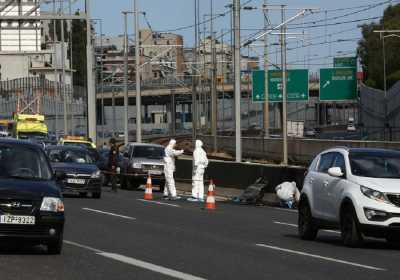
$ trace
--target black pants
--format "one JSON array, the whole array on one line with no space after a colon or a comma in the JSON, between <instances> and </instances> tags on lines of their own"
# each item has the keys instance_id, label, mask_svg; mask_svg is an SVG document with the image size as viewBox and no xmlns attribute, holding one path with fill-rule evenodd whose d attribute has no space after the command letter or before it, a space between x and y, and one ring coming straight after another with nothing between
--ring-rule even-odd
<instances>
[{"instance_id":1,"label":"black pants","mask_svg":"<svg viewBox=\"0 0 400 280\"><path fill-rule=\"evenodd\" d=\"M117 179L116 170L112 169L111 172L112 173L109 178L110 178L111 183L111 187L112 191L118 192L117 191Z\"/></svg>"}]
</instances>

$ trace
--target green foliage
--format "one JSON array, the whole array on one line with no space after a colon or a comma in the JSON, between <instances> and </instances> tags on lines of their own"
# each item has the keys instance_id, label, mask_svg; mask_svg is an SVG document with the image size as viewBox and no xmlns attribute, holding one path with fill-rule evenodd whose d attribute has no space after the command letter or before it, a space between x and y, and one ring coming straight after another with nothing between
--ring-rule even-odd
<instances>
[{"instance_id":1,"label":"green foliage","mask_svg":"<svg viewBox=\"0 0 400 280\"><path fill-rule=\"evenodd\" d=\"M383 45L379 33L374 33L373 30L389 30L400 29L400 4L389 6L384 12L382 20L378 23L367 24L362 26L362 33L363 39L359 41L359 45L358 50L367 85L375 88L384 89L383 54ZM385 38L386 63L387 79L388 89L399 80L400 62L400 56L398 52L400 48L400 38L398 37ZM400 32L396 34L400 36Z\"/></svg>"},{"instance_id":2,"label":"green foliage","mask_svg":"<svg viewBox=\"0 0 400 280\"><path fill-rule=\"evenodd\" d=\"M76 72L74 74L74 85L86 86L86 75L87 77L86 68L86 36L86 20L72 20L72 45L73 49L72 54L72 58L73 68ZM76 12L76 15L79 15L79 12Z\"/></svg>"}]
</instances>

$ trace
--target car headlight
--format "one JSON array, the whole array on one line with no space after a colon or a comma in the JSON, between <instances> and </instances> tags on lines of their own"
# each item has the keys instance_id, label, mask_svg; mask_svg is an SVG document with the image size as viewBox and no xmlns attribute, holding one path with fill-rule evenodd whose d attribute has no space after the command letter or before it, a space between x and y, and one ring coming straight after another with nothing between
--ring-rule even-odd
<instances>
[{"instance_id":1,"label":"car headlight","mask_svg":"<svg viewBox=\"0 0 400 280\"><path fill-rule=\"evenodd\" d=\"M99 170L95 171L93 174L92 172L91 178L100 178L101 174L101 172L102 171Z\"/></svg>"},{"instance_id":2,"label":"car headlight","mask_svg":"<svg viewBox=\"0 0 400 280\"><path fill-rule=\"evenodd\" d=\"M44 197L40 208L40 211L55 212L64 212L64 205L63 201L59 198L53 197Z\"/></svg>"},{"instance_id":3,"label":"car headlight","mask_svg":"<svg viewBox=\"0 0 400 280\"><path fill-rule=\"evenodd\" d=\"M381 192L364 186L360 186L360 189L363 194L367 197L376 201L381 202L388 203L390 204L389 200L386 198L385 194Z\"/></svg>"},{"instance_id":4,"label":"car headlight","mask_svg":"<svg viewBox=\"0 0 400 280\"><path fill-rule=\"evenodd\" d=\"M133 163L132 167L136 169L141 169L142 168L142 164L140 163Z\"/></svg>"}]
</instances>

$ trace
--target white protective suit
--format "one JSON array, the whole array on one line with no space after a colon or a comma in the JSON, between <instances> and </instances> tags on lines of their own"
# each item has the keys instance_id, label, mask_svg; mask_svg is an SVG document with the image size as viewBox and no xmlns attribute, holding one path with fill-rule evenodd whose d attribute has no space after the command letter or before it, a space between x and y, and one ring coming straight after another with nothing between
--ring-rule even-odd
<instances>
[{"instance_id":1,"label":"white protective suit","mask_svg":"<svg viewBox=\"0 0 400 280\"><path fill-rule=\"evenodd\" d=\"M192 198L199 200L203 200L204 198L204 177L205 169L207 168L208 164L208 160L207 155L203 148L202 149L203 144L201 140L196 140L195 145L195 149L193 153L193 162L194 162L193 166L192 189Z\"/></svg>"},{"instance_id":2,"label":"white protective suit","mask_svg":"<svg viewBox=\"0 0 400 280\"><path fill-rule=\"evenodd\" d=\"M174 178L175 166L175 158L178 156L183 154L185 152L182 150L175 150L174 148L176 144L176 140L172 139L171 139L168 145L165 149L164 163L165 163L164 167L164 171L166 182L166 184L164 190L164 196L170 196L174 198L178 196L176 191Z\"/></svg>"},{"instance_id":3,"label":"white protective suit","mask_svg":"<svg viewBox=\"0 0 400 280\"><path fill-rule=\"evenodd\" d=\"M292 201L298 202L300 198L300 193L296 186L296 182L285 182L279 185L275 188L276 192L277 195L280 200L285 202Z\"/></svg>"}]
</instances>

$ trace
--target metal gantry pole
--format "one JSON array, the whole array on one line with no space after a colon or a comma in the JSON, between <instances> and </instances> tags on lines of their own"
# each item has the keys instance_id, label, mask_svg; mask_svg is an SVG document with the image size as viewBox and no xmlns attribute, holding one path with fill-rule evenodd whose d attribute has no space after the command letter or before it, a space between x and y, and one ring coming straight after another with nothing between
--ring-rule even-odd
<instances>
[{"instance_id":1,"label":"metal gantry pole","mask_svg":"<svg viewBox=\"0 0 400 280\"><path fill-rule=\"evenodd\" d=\"M217 99L216 78L216 45L214 33L213 4L213 0L210 0L211 18L210 22L211 44L211 63L212 67L211 76L211 132L213 139L213 152L217 152L217 103L218 97Z\"/></svg>"},{"instance_id":2,"label":"metal gantry pole","mask_svg":"<svg viewBox=\"0 0 400 280\"><path fill-rule=\"evenodd\" d=\"M134 0L134 6L135 28L135 51L136 73L136 142L142 143L142 135L141 104L141 87L140 64L140 38L139 34L140 30L139 23L139 9L138 0ZM128 137L127 135L124 137Z\"/></svg>"},{"instance_id":3,"label":"metal gantry pole","mask_svg":"<svg viewBox=\"0 0 400 280\"><path fill-rule=\"evenodd\" d=\"M102 131L101 129L102 135L102 142L104 142L105 136L104 126L105 124L105 119L104 112L105 114L104 105L104 82L103 63L103 57L104 53L103 46L103 30L102 21L100 18L100 49L101 47L100 56L101 56L100 61L100 65L101 69L100 70L100 75L101 83L100 81L101 91L101 123Z\"/></svg>"},{"instance_id":4,"label":"metal gantry pole","mask_svg":"<svg viewBox=\"0 0 400 280\"><path fill-rule=\"evenodd\" d=\"M67 95L65 89L65 47L64 24L64 20L61 20L61 65L62 69L61 82L61 91L63 98L63 107L64 127L64 131L65 135L69 135L68 128L68 122L67 101ZM60 16L62 12L63 14L63 1L61 1L60 4Z\"/></svg>"},{"instance_id":5,"label":"metal gantry pole","mask_svg":"<svg viewBox=\"0 0 400 280\"><path fill-rule=\"evenodd\" d=\"M125 145L127 145L129 141L128 135L128 120L129 122L128 115L129 100L128 95L128 31L128 27L127 18L128 12L123 12L124 18L124 139Z\"/></svg>"},{"instance_id":6,"label":"metal gantry pole","mask_svg":"<svg viewBox=\"0 0 400 280\"><path fill-rule=\"evenodd\" d=\"M281 30L281 59L282 67L281 65L282 71L282 93L283 91L282 98L282 124L283 144L283 160L282 164L287 166L288 162L288 150L287 127L287 75L286 46L286 25L282 25ZM285 19L285 13L284 6L282 6L282 23Z\"/></svg>"},{"instance_id":7,"label":"metal gantry pole","mask_svg":"<svg viewBox=\"0 0 400 280\"><path fill-rule=\"evenodd\" d=\"M87 35L86 33L87 44L86 48L87 54L87 81L88 97L87 101L88 105L88 134L94 143L96 143L97 136L96 119L96 104L95 85L93 71L93 51L91 31L90 10L90 0L85 0L86 16L86 25Z\"/></svg>"},{"instance_id":8,"label":"metal gantry pole","mask_svg":"<svg viewBox=\"0 0 400 280\"><path fill-rule=\"evenodd\" d=\"M263 124L264 136L265 138L269 138L269 106L269 79L268 74L269 72L268 54L268 36L269 35L265 34L264 39L264 60L265 82L265 88L264 97L265 99L263 105ZM265 10L264 21L264 30L267 31L268 24L267 17L268 13L268 9ZM264 5L267 9L267 0L264 0Z\"/></svg>"},{"instance_id":9,"label":"metal gantry pole","mask_svg":"<svg viewBox=\"0 0 400 280\"><path fill-rule=\"evenodd\" d=\"M195 18L195 45L193 55L193 60L194 64L192 68L193 75L192 76L192 133L193 143L195 143L197 136L197 124L198 120L197 95L197 73L198 72L193 70L196 69L197 71L198 66L198 57L197 53L198 39L198 8L198 0L194 0L194 4L195 10L194 8Z\"/></svg>"},{"instance_id":10,"label":"metal gantry pole","mask_svg":"<svg viewBox=\"0 0 400 280\"><path fill-rule=\"evenodd\" d=\"M236 146L236 162L242 162L242 155L241 132L241 95L240 62L240 52L241 48L240 37L240 0L233 0L234 7L234 40L235 44L234 55L235 84L235 124L236 138L235 142Z\"/></svg>"}]
</instances>

